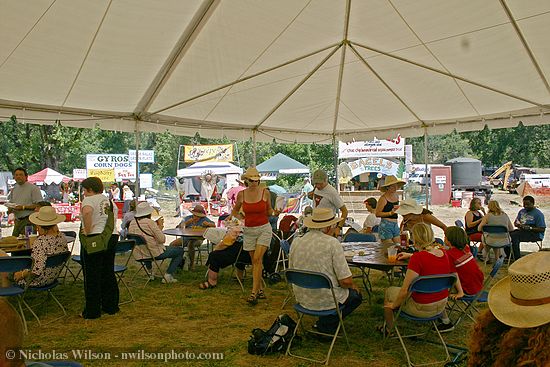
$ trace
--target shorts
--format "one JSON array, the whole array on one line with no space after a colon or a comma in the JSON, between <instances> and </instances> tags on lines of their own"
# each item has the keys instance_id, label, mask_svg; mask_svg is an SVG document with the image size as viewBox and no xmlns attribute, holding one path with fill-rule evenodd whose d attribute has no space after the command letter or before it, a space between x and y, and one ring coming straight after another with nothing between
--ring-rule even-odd
<instances>
[{"instance_id":1,"label":"shorts","mask_svg":"<svg viewBox=\"0 0 550 367\"><path fill-rule=\"evenodd\" d=\"M404 304L401 305L401 310L406 313L413 316L418 317L424 318L431 317L441 314L445 309L447 302L447 298L431 303L424 304L418 303L411 297L406 300ZM389 287L386 291L385 297L388 302L394 302L397 298L401 287Z\"/></svg>"},{"instance_id":2,"label":"shorts","mask_svg":"<svg viewBox=\"0 0 550 367\"><path fill-rule=\"evenodd\" d=\"M269 222L265 224L260 226L252 227L243 227L243 251L254 251L258 245L268 247L269 249L270 245L272 236L272 228Z\"/></svg>"},{"instance_id":3,"label":"shorts","mask_svg":"<svg viewBox=\"0 0 550 367\"><path fill-rule=\"evenodd\" d=\"M379 234L380 240L385 240L400 236L400 230L397 222L390 221L385 219L382 219L380 223L378 232Z\"/></svg>"}]
</instances>

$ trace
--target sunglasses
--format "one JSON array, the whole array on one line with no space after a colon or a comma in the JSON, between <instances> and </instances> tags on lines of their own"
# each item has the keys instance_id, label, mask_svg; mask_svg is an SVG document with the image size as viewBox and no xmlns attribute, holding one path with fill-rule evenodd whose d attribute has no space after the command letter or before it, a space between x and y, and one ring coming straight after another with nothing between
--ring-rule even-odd
<instances>
[{"instance_id":1,"label":"sunglasses","mask_svg":"<svg viewBox=\"0 0 550 367\"><path fill-rule=\"evenodd\" d=\"M258 183L261 181L259 180L253 180L249 179L248 181L252 183Z\"/></svg>"}]
</instances>

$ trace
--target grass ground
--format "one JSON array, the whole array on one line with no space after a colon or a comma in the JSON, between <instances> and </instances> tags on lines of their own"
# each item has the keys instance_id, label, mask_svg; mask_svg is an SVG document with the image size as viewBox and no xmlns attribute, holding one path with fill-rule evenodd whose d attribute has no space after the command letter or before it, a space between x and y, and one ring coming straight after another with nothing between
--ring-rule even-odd
<instances>
[{"instance_id":1,"label":"grass ground","mask_svg":"<svg viewBox=\"0 0 550 367\"><path fill-rule=\"evenodd\" d=\"M144 280L136 278L131 287L137 301L121 306L121 312L112 316L108 315L96 320L84 320L78 317L81 310L83 298L82 281L69 282L54 291L67 309L69 316L42 328L32 319L29 324L30 331L25 341L25 348L33 351L52 352L68 352L72 359L71 350L88 350L96 353L105 352L104 358L80 360L86 366L155 366L164 363L159 360L122 360L122 353L140 350L157 353L175 351L179 353L223 353L223 361L205 360L170 360L168 365L229 366L310 366L309 362L281 355L255 356L247 354L247 342L253 328L267 329L278 315L284 312L297 319L291 305L281 311L281 306L287 294L286 284L282 283L268 286L267 293L268 299L251 308L244 300L248 293L243 293L235 280L230 279L230 269L223 271L217 288L204 291L197 288L204 275L205 267L198 266L194 272L183 271L177 275L179 284L164 285L157 280L143 288ZM388 286L387 280L375 272L375 293L370 306L367 300L345 320L352 350L346 350L344 340L338 340L329 363L333 366L399 366L407 364L398 340L383 340L374 327L382 321L383 289ZM315 357L322 357L329 344L306 338L294 351ZM437 347L429 344L414 342L409 346L417 360L426 360L441 355ZM444 334L444 338L451 344L464 346L471 323L467 320L451 333ZM39 313L47 321L55 318L59 311L50 302L47 307L39 308ZM127 299L128 295L121 287L121 300ZM252 279L248 278L244 287L250 287ZM128 272L129 277L137 268L132 268ZM104 359L108 352L110 359Z\"/></svg>"}]
</instances>

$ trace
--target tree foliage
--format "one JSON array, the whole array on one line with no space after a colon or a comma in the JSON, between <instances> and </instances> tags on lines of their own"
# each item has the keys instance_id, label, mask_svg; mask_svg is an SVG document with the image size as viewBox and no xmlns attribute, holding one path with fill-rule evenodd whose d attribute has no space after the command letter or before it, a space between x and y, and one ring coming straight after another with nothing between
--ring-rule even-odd
<instances>
[{"instance_id":1,"label":"tree foliage","mask_svg":"<svg viewBox=\"0 0 550 367\"><path fill-rule=\"evenodd\" d=\"M37 125L20 123L14 115L8 120L0 123L0 130L3 140L0 146L0 170L12 170L19 166L26 167L31 174L48 166L70 176L73 168L85 168L86 154L101 153L124 154L130 149L135 149L135 135L130 133L107 131L97 129L83 129L67 127L58 122L51 125ZM538 126L525 126L521 124L514 128L492 130L487 127L481 131L462 133L453 132L447 135L430 136L428 140L428 163L443 163L450 159L461 156L467 156L480 159L485 166L498 166L507 161L511 160L518 164L533 167L550 167L550 125ZM178 150L180 145L193 144L223 144L234 143L227 139L205 139L197 133L193 137L175 136L167 132L162 133L140 133L140 149L154 150L156 163L152 164L140 164L140 171L153 173L156 181L169 176L175 176L178 163ZM306 144L282 144L275 141L267 143L256 143L256 162L260 163L280 152L308 166L312 172L319 168L334 173L334 153L332 145ZM245 141L235 142L235 163L245 169L253 164L253 143L250 139ZM424 137L406 139L408 143L413 145L413 162L424 163ZM285 175L278 179L277 184L295 190L302 185L301 177L294 175Z\"/></svg>"}]
</instances>

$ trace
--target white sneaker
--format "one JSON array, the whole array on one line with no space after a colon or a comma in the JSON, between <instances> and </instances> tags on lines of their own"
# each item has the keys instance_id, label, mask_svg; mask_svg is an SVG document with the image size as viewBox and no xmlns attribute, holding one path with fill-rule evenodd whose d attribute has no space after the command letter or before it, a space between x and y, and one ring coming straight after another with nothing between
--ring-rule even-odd
<instances>
[{"instance_id":1,"label":"white sneaker","mask_svg":"<svg viewBox=\"0 0 550 367\"><path fill-rule=\"evenodd\" d=\"M171 274L165 274L164 278L162 279L162 283L173 283L178 282L178 280L174 278Z\"/></svg>"},{"instance_id":2,"label":"white sneaker","mask_svg":"<svg viewBox=\"0 0 550 367\"><path fill-rule=\"evenodd\" d=\"M146 269L147 277L148 275L149 280L154 281L155 279L155 277L153 273L153 269Z\"/></svg>"}]
</instances>

